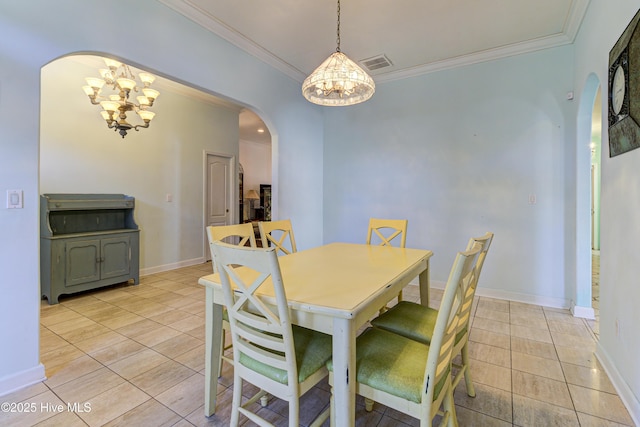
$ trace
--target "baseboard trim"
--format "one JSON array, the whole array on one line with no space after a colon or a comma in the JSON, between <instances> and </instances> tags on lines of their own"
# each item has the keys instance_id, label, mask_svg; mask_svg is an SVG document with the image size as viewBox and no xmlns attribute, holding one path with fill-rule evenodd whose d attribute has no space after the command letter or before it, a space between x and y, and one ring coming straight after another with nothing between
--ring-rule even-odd
<instances>
[{"instance_id":1,"label":"baseboard trim","mask_svg":"<svg viewBox=\"0 0 640 427\"><path fill-rule=\"evenodd\" d=\"M627 409L635 425L640 426L640 402L628 385L624 378L617 369L602 346L598 341L595 354L597 358L607 374L618 394L618 395Z\"/></svg>"},{"instance_id":2,"label":"baseboard trim","mask_svg":"<svg viewBox=\"0 0 640 427\"><path fill-rule=\"evenodd\" d=\"M570 309L570 304L568 300L557 298L544 297L501 290L478 287L476 290L476 296L498 299L537 305L553 308L566 309ZM447 282L438 281L430 281L430 288L443 290ZM415 280L410 283L412 284L419 285L419 281Z\"/></svg>"},{"instance_id":3,"label":"baseboard trim","mask_svg":"<svg viewBox=\"0 0 640 427\"><path fill-rule=\"evenodd\" d=\"M34 367L8 376L0 379L0 396L3 396L43 381L46 380L44 365L40 363Z\"/></svg>"},{"instance_id":4,"label":"baseboard trim","mask_svg":"<svg viewBox=\"0 0 640 427\"><path fill-rule=\"evenodd\" d=\"M169 264L146 268L140 270L140 275L143 276L159 273L176 269L206 263L204 257L201 257Z\"/></svg>"},{"instance_id":5,"label":"baseboard trim","mask_svg":"<svg viewBox=\"0 0 640 427\"><path fill-rule=\"evenodd\" d=\"M574 317L583 318L591 320L595 319L595 310L591 307L586 307L574 305L571 309L571 311Z\"/></svg>"}]
</instances>

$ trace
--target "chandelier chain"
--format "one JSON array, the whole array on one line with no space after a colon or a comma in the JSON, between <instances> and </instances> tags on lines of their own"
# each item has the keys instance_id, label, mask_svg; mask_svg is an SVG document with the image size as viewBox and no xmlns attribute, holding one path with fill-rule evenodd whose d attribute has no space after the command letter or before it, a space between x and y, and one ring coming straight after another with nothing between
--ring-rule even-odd
<instances>
[{"instance_id":1,"label":"chandelier chain","mask_svg":"<svg viewBox=\"0 0 640 427\"><path fill-rule=\"evenodd\" d=\"M337 43L337 47L336 51L338 52L342 51L340 49L340 0L338 0L337 3L337 37L336 41Z\"/></svg>"}]
</instances>

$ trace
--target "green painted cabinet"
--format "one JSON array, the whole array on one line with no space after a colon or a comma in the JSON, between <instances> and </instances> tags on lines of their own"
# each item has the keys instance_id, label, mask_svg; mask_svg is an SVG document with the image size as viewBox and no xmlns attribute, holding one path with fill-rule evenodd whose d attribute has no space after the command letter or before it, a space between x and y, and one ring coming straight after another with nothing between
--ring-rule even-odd
<instances>
[{"instance_id":1,"label":"green painted cabinet","mask_svg":"<svg viewBox=\"0 0 640 427\"><path fill-rule=\"evenodd\" d=\"M133 280L134 285L139 283L139 230L134 218L135 201L133 197L117 194L46 194L41 196L41 292L50 304L57 304L59 296Z\"/></svg>"}]
</instances>

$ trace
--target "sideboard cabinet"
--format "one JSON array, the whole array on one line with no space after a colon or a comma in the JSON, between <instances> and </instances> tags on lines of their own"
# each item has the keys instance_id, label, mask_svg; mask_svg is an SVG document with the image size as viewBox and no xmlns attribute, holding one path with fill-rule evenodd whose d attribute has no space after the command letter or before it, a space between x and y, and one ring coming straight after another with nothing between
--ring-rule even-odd
<instances>
[{"instance_id":1,"label":"sideboard cabinet","mask_svg":"<svg viewBox=\"0 0 640 427\"><path fill-rule=\"evenodd\" d=\"M125 282L132 280L134 285L139 283L139 229L134 219L135 198L120 194L43 194L40 199L40 234L41 294L47 298L49 304L57 304L59 296Z\"/></svg>"}]
</instances>

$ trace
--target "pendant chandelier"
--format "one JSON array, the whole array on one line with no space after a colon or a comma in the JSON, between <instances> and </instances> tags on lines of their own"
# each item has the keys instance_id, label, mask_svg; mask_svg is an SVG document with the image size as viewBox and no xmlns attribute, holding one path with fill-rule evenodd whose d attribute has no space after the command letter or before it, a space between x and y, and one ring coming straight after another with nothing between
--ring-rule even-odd
<instances>
[{"instance_id":1,"label":"pendant chandelier","mask_svg":"<svg viewBox=\"0 0 640 427\"><path fill-rule=\"evenodd\" d=\"M303 96L309 101L318 105L331 106L344 106L357 104L368 100L375 93L375 84L372 78L360 67L340 51L340 0L337 1L337 50L328 58L310 75L304 81L302 87Z\"/></svg>"},{"instance_id":2,"label":"pendant chandelier","mask_svg":"<svg viewBox=\"0 0 640 427\"><path fill-rule=\"evenodd\" d=\"M103 109L101 113L109 128L117 132L124 138L131 129L138 131L139 128L148 128L151 121L156 114L149 110L159 95L159 91L149 88L156 77L146 72L139 72L137 76L141 83L136 82L136 77L132 72L129 66L114 60L105 58L107 68L98 70L102 78L90 77L85 78L88 85L82 87L93 105L100 105ZM144 123L135 125L127 123L127 115L131 112L135 112ZM133 99L132 92L141 93L136 97L137 103L129 100L130 94ZM106 94L101 91L105 86L112 93Z\"/></svg>"}]
</instances>

